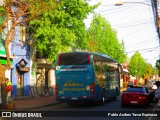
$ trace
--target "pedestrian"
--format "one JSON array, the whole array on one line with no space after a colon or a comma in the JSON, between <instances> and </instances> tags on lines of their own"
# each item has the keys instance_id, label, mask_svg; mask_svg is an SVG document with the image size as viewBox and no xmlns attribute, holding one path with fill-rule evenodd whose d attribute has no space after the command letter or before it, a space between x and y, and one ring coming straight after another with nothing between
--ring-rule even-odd
<instances>
[{"instance_id":1,"label":"pedestrian","mask_svg":"<svg viewBox=\"0 0 160 120\"><path fill-rule=\"evenodd\" d=\"M158 98L160 101L160 81L156 81L155 84L157 86L157 90L155 92L155 101L159 102L158 101Z\"/></svg>"},{"instance_id":2,"label":"pedestrian","mask_svg":"<svg viewBox=\"0 0 160 120\"><path fill-rule=\"evenodd\" d=\"M11 102L11 95L12 87L12 83L8 80L10 79L6 78L6 92L7 102Z\"/></svg>"},{"instance_id":3,"label":"pedestrian","mask_svg":"<svg viewBox=\"0 0 160 120\"><path fill-rule=\"evenodd\" d=\"M160 81L156 81L155 83L157 87L157 90L156 90L154 99L155 105L156 110L160 109Z\"/></svg>"}]
</instances>

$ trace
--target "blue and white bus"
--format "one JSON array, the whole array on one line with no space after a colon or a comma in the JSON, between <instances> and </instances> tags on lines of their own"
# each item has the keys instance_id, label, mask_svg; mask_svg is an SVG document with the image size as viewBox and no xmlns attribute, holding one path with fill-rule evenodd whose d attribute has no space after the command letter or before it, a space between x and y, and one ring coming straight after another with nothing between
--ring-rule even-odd
<instances>
[{"instance_id":1,"label":"blue and white bus","mask_svg":"<svg viewBox=\"0 0 160 120\"><path fill-rule=\"evenodd\" d=\"M76 102L76 103L80 101L92 101L104 104L105 100L110 99L116 100L117 97L120 93L120 76L122 69L119 63L114 59L106 55L100 53L88 52L69 52L65 53L62 53L58 54L56 62L56 85L55 89L56 95L56 99L59 101L66 101L70 104Z\"/></svg>"}]
</instances>

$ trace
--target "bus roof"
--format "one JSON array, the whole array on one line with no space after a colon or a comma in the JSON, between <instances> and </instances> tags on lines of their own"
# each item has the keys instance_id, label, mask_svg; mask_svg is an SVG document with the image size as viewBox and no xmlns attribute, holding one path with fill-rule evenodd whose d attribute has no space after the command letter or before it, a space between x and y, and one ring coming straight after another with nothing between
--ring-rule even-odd
<instances>
[{"instance_id":1,"label":"bus roof","mask_svg":"<svg viewBox=\"0 0 160 120\"><path fill-rule=\"evenodd\" d=\"M66 52L60 53L58 54L63 54L76 53L85 53L98 55L109 59L111 63L112 62L117 62L118 64L118 61L105 54L98 52L92 52L80 51L76 52L78 51L74 52Z\"/></svg>"},{"instance_id":2,"label":"bus roof","mask_svg":"<svg viewBox=\"0 0 160 120\"><path fill-rule=\"evenodd\" d=\"M109 59L114 62L118 62L118 61L105 54L97 52L97 53L92 52L94 53L92 54L96 54L104 57Z\"/></svg>"}]
</instances>

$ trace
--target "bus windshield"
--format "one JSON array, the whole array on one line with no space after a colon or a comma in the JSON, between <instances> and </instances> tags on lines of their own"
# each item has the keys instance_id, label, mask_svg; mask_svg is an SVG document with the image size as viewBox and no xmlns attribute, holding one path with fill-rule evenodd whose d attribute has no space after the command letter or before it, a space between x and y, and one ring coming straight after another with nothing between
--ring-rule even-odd
<instances>
[{"instance_id":1,"label":"bus windshield","mask_svg":"<svg viewBox=\"0 0 160 120\"><path fill-rule=\"evenodd\" d=\"M58 59L58 65L86 65L90 64L90 54L86 53L62 53L64 54L59 54Z\"/></svg>"}]
</instances>

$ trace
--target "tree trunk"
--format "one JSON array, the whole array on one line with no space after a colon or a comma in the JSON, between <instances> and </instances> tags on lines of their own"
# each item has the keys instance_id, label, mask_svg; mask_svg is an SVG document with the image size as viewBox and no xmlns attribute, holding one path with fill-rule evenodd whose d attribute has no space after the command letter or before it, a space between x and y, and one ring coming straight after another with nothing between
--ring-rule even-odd
<instances>
[{"instance_id":1,"label":"tree trunk","mask_svg":"<svg viewBox=\"0 0 160 120\"><path fill-rule=\"evenodd\" d=\"M2 80L1 88L1 92L2 102L2 109L6 109L6 105L7 101L6 96L7 98L6 93L6 82L4 77Z\"/></svg>"},{"instance_id":2,"label":"tree trunk","mask_svg":"<svg viewBox=\"0 0 160 120\"><path fill-rule=\"evenodd\" d=\"M6 82L5 78L6 80L5 76L5 72L7 68L7 66L4 66L0 64L0 79L1 83L0 81L1 85L0 83L1 87L1 92L2 106L1 105L2 109L6 109L6 101L7 103L6 96Z\"/></svg>"},{"instance_id":3,"label":"tree trunk","mask_svg":"<svg viewBox=\"0 0 160 120\"><path fill-rule=\"evenodd\" d=\"M5 46L6 54L7 64L5 65L0 64L0 73L1 87L1 91L2 105L2 109L6 109L7 98L6 87L6 82L5 71L10 69L10 56L8 47L10 42L10 40L9 39L12 34L13 31L14 33L14 29L13 29L9 30L9 31L5 39Z\"/></svg>"},{"instance_id":4,"label":"tree trunk","mask_svg":"<svg viewBox=\"0 0 160 120\"><path fill-rule=\"evenodd\" d=\"M1 91L2 105L2 109L6 109L7 97L6 88L6 84L5 71L10 69L11 68L10 63L10 55L9 50L8 48L11 41L13 40L12 35L13 35L15 31L15 27L17 24L17 23L16 21L13 25L12 23L12 28L9 30L7 35L5 39L5 46L6 54L7 64L5 65L1 65L0 63L0 73L1 87Z\"/></svg>"}]
</instances>

